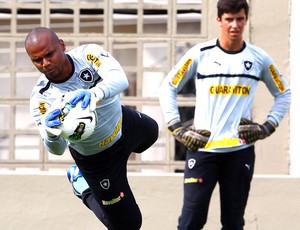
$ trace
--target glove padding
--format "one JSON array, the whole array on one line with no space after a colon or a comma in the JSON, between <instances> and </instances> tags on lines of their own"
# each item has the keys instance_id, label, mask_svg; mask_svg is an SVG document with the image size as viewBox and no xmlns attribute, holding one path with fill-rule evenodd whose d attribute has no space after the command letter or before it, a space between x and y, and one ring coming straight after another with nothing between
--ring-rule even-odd
<instances>
[{"instance_id":1,"label":"glove padding","mask_svg":"<svg viewBox=\"0 0 300 230\"><path fill-rule=\"evenodd\" d=\"M61 125L61 121L59 118L60 114L61 116L61 111L60 109L56 109L46 114L46 115L44 119L42 121L42 125L46 132L47 136L51 137L58 136L60 135L62 131L60 129L56 129L57 126Z\"/></svg>"},{"instance_id":2,"label":"glove padding","mask_svg":"<svg viewBox=\"0 0 300 230\"><path fill-rule=\"evenodd\" d=\"M211 134L209 130L197 130L190 126L191 127L183 127L181 123L182 122L176 122L175 124L171 124L168 128L177 141L178 141L188 148L189 150L196 151L200 148L202 148L207 144L210 134Z\"/></svg>"},{"instance_id":3,"label":"glove padding","mask_svg":"<svg viewBox=\"0 0 300 230\"><path fill-rule=\"evenodd\" d=\"M262 125L251 121L245 118L242 118L238 127L239 137L239 138L244 140L247 144L255 142L255 141L264 139L269 136L274 132L275 132L276 127L274 123L269 120L268 120L263 124Z\"/></svg>"},{"instance_id":4,"label":"glove padding","mask_svg":"<svg viewBox=\"0 0 300 230\"><path fill-rule=\"evenodd\" d=\"M72 98L68 101L74 106L76 106L77 103L82 100L82 102L81 107L84 109L88 107L89 106L91 112L92 112L96 109L97 103L99 100L103 99L104 95L102 90L101 89L97 90L98 89L92 90L92 89L90 90L81 90Z\"/></svg>"}]
</instances>

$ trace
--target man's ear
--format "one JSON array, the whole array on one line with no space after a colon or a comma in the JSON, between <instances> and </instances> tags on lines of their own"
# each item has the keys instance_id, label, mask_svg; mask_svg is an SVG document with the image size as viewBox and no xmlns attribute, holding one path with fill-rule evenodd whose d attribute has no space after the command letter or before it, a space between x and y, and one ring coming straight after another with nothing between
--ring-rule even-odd
<instances>
[{"instance_id":1,"label":"man's ear","mask_svg":"<svg viewBox=\"0 0 300 230\"><path fill-rule=\"evenodd\" d=\"M66 46L63 40L61 39L60 38L60 42L64 52L65 50L66 52Z\"/></svg>"},{"instance_id":2,"label":"man's ear","mask_svg":"<svg viewBox=\"0 0 300 230\"><path fill-rule=\"evenodd\" d=\"M220 17L216 17L216 20L219 25L221 25L221 18Z\"/></svg>"}]
</instances>

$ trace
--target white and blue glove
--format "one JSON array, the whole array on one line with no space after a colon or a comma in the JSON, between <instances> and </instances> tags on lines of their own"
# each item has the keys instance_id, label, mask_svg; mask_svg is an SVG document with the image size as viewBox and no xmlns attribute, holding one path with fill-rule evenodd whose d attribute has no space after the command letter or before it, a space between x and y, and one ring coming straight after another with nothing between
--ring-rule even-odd
<instances>
[{"instance_id":1,"label":"white and blue glove","mask_svg":"<svg viewBox=\"0 0 300 230\"><path fill-rule=\"evenodd\" d=\"M79 90L79 92L75 94L76 95L69 100L69 101L71 105L76 106L76 104L80 101L82 101L81 106L84 109L88 107L88 105L91 112L93 112L96 108L98 100L99 101L103 99L104 98L104 94L102 90L101 89L93 88L92 89L84 90Z\"/></svg>"},{"instance_id":2,"label":"white and blue glove","mask_svg":"<svg viewBox=\"0 0 300 230\"><path fill-rule=\"evenodd\" d=\"M58 136L60 135L62 131L60 129L54 128L56 127L60 125L61 125L61 121L59 118L59 117L61 114L61 110L59 109L54 109L54 110L46 114L46 115L42 121L42 125L38 125L43 127L39 127L39 129L44 129L46 133L47 136L52 137Z\"/></svg>"},{"instance_id":3,"label":"white and blue glove","mask_svg":"<svg viewBox=\"0 0 300 230\"><path fill-rule=\"evenodd\" d=\"M61 111L60 109L56 109L54 110L48 114L46 115L45 120L44 122L47 127L52 128L56 127L57 126L61 125L61 120L60 122L59 116L61 115Z\"/></svg>"}]
</instances>

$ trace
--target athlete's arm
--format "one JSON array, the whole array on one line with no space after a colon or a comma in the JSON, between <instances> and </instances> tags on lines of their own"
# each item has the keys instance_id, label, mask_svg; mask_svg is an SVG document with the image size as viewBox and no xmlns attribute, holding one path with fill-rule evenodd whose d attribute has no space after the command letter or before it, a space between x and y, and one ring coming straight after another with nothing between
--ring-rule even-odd
<instances>
[{"instance_id":1,"label":"athlete's arm","mask_svg":"<svg viewBox=\"0 0 300 230\"><path fill-rule=\"evenodd\" d=\"M49 136L45 130L45 129L41 124L37 124L38 128L43 141L44 145L49 152L56 155L61 155L65 152L67 145L67 141L63 138L60 136Z\"/></svg>"},{"instance_id":2,"label":"athlete's arm","mask_svg":"<svg viewBox=\"0 0 300 230\"><path fill-rule=\"evenodd\" d=\"M291 94L290 89L288 84L273 61L269 56L266 56L264 62L262 73L262 80L266 85L270 92L273 96L274 98L274 102L272 107L269 113L267 118L271 121L277 126L278 126L280 122L288 110L290 106L291 100Z\"/></svg>"},{"instance_id":3,"label":"athlete's arm","mask_svg":"<svg viewBox=\"0 0 300 230\"><path fill-rule=\"evenodd\" d=\"M197 49L193 48L187 52L181 59L171 70L167 75L163 81L159 91L159 97L160 103L166 123L170 124L180 120L180 117L177 102L177 96L178 92L182 89L187 82L196 75L197 71L197 65L194 53Z\"/></svg>"},{"instance_id":4,"label":"athlete's arm","mask_svg":"<svg viewBox=\"0 0 300 230\"><path fill-rule=\"evenodd\" d=\"M88 62L92 63L92 67L95 69L98 74L102 79L96 86L91 89L95 94L101 95L99 99L107 98L115 96L119 94L127 88L129 84L127 77L123 69L118 61L100 46L95 44L89 44L84 51Z\"/></svg>"},{"instance_id":5,"label":"athlete's arm","mask_svg":"<svg viewBox=\"0 0 300 230\"><path fill-rule=\"evenodd\" d=\"M47 102L45 98L44 99L37 93L33 93L30 100L30 111L33 118L37 126L45 147L51 153L57 155L61 155L65 152L67 145L67 141L63 138L60 136L56 136L52 134L47 131L45 126L42 121L43 118L50 106Z\"/></svg>"}]
</instances>

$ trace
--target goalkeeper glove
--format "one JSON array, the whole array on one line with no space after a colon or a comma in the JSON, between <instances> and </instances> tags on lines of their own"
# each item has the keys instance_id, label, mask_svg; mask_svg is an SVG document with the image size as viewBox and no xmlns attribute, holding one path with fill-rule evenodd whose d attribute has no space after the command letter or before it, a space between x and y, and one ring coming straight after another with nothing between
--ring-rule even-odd
<instances>
[{"instance_id":1,"label":"goalkeeper glove","mask_svg":"<svg viewBox=\"0 0 300 230\"><path fill-rule=\"evenodd\" d=\"M69 102L74 106L80 101L82 100L82 102L81 107L84 109L90 106L90 110L91 112L95 110L97 105L97 102L103 99L104 98L104 94L102 90L95 87L94 88L87 90L81 90L72 98L71 98Z\"/></svg>"},{"instance_id":2,"label":"goalkeeper glove","mask_svg":"<svg viewBox=\"0 0 300 230\"><path fill-rule=\"evenodd\" d=\"M208 141L210 134L211 134L209 130L195 130L194 128L190 127L183 127L180 121L179 122L173 123L168 126L168 130L170 131L177 141L178 141L188 148L190 150L195 151L199 149L197 148L203 148L206 144Z\"/></svg>"},{"instance_id":3,"label":"goalkeeper glove","mask_svg":"<svg viewBox=\"0 0 300 230\"><path fill-rule=\"evenodd\" d=\"M48 113L42 121L42 126L46 132L47 136L52 137L59 136L61 133L61 131L62 130L54 128L60 125L61 125L61 121L59 118L60 114L61 116L61 111L60 109L56 109Z\"/></svg>"},{"instance_id":4,"label":"goalkeeper glove","mask_svg":"<svg viewBox=\"0 0 300 230\"><path fill-rule=\"evenodd\" d=\"M239 138L243 139L247 144L255 142L255 141L264 139L269 136L274 132L275 132L276 126L274 123L269 120L262 124L255 123L250 120L243 118L242 118L239 125L238 130L239 134Z\"/></svg>"}]
</instances>

